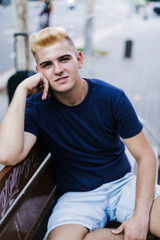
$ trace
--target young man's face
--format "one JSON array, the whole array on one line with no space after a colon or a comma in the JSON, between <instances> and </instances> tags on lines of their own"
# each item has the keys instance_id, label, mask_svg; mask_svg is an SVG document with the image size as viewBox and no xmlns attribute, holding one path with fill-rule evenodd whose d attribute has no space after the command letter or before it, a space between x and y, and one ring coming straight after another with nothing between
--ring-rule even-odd
<instances>
[{"instance_id":1,"label":"young man's face","mask_svg":"<svg viewBox=\"0 0 160 240\"><path fill-rule=\"evenodd\" d=\"M60 92L65 92L70 90L77 84L80 79L79 70L82 67L83 59L82 53L78 52L76 54L70 43L66 40L63 41L57 42L54 44L48 47L43 48L37 51L36 55L37 67L36 66L37 71L42 73L48 80L53 91Z\"/></svg>"}]
</instances>

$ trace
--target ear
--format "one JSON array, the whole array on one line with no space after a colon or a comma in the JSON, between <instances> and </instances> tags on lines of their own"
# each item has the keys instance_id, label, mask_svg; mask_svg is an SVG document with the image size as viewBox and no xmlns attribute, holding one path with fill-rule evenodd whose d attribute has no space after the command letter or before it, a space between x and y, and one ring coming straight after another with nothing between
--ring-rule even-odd
<instances>
[{"instance_id":1,"label":"ear","mask_svg":"<svg viewBox=\"0 0 160 240\"><path fill-rule=\"evenodd\" d=\"M36 68L35 66L37 72L39 72L39 69L37 65L36 64Z\"/></svg>"},{"instance_id":2,"label":"ear","mask_svg":"<svg viewBox=\"0 0 160 240\"><path fill-rule=\"evenodd\" d=\"M78 51L77 54L78 70L79 69L81 69L83 65L83 56L82 52Z\"/></svg>"}]
</instances>

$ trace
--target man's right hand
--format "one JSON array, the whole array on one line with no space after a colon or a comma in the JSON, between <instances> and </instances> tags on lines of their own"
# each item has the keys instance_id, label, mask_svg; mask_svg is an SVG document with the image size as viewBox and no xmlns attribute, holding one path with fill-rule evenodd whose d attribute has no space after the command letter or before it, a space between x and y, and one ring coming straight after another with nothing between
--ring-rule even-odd
<instances>
[{"instance_id":1,"label":"man's right hand","mask_svg":"<svg viewBox=\"0 0 160 240\"><path fill-rule=\"evenodd\" d=\"M42 96L42 100L45 100L47 97L49 90L49 83L48 81L42 73L38 73L34 75L33 75L30 77L21 82L21 85L20 83L19 88L24 88L24 91L25 89L27 95L30 94L35 94L39 92L43 92Z\"/></svg>"},{"instance_id":2,"label":"man's right hand","mask_svg":"<svg viewBox=\"0 0 160 240\"><path fill-rule=\"evenodd\" d=\"M23 159L28 153L34 144L36 140L36 136L30 133L24 133L24 120L26 101L28 94L34 94L43 91L42 98L44 101L47 97L49 90L49 82L42 73L38 73L21 82L18 86L15 92L9 107L0 125L0 163L7 165L13 165L17 163Z\"/></svg>"}]
</instances>

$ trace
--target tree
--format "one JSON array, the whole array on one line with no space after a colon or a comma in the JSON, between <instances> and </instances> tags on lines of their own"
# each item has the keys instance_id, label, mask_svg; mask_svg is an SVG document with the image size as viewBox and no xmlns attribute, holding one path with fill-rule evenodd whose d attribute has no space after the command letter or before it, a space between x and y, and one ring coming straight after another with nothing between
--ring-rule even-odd
<instances>
[{"instance_id":1,"label":"tree","mask_svg":"<svg viewBox=\"0 0 160 240\"><path fill-rule=\"evenodd\" d=\"M84 49L87 56L87 54L91 54L92 50L93 50L92 47L92 42L93 26L93 18L94 4L94 0L86 0L86 15L85 32L85 49Z\"/></svg>"},{"instance_id":2,"label":"tree","mask_svg":"<svg viewBox=\"0 0 160 240\"><path fill-rule=\"evenodd\" d=\"M28 0L12 0L13 11L15 31L14 37L15 35L15 52L16 70L19 71L25 71L29 69L29 49L28 30Z\"/></svg>"}]
</instances>

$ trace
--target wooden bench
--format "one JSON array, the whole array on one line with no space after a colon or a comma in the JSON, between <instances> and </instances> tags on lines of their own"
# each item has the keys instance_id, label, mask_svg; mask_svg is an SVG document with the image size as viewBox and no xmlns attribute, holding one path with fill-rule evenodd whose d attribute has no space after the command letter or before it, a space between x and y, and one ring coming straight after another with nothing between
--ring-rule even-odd
<instances>
[{"instance_id":1,"label":"wooden bench","mask_svg":"<svg viewBox=\"0 0 160 240\"><path fill-rule=\"evenodd\" d=\"M36 240L42 240L46 231L46 227L47 221L53 207L56 202L57 198L56 190L55 173L53 164L51 160L51 156L46 149L41 141L38 141L32 149L26 158L20 163L13 167L7 167L3 168L0 172L0 240L27 240L31 239ZM106 227L113 228L118 226L118 223L108 223ZM152 236L148 236L148 239L157 239Z\"/></svg>"},{"instance_id":2,"label":"wooden bench","mask_svg":"<svg viewBox=\"0 0 160 240\"><path fill-rule=\"evenodd\" d=\"M51 162L51 156L46 150L41 142L37 142L36 144L26 158L20 163L13 167L4 167L0 173L0 239L3 240L9 239L16 240L32 239L36 239L40 240L44 234L46 230L46 226L45 225L47 221L45 219L49 213L50 209L53 208L54 202L56 199L56 190L54 169Z\"/></svg>"}]
</instances>

